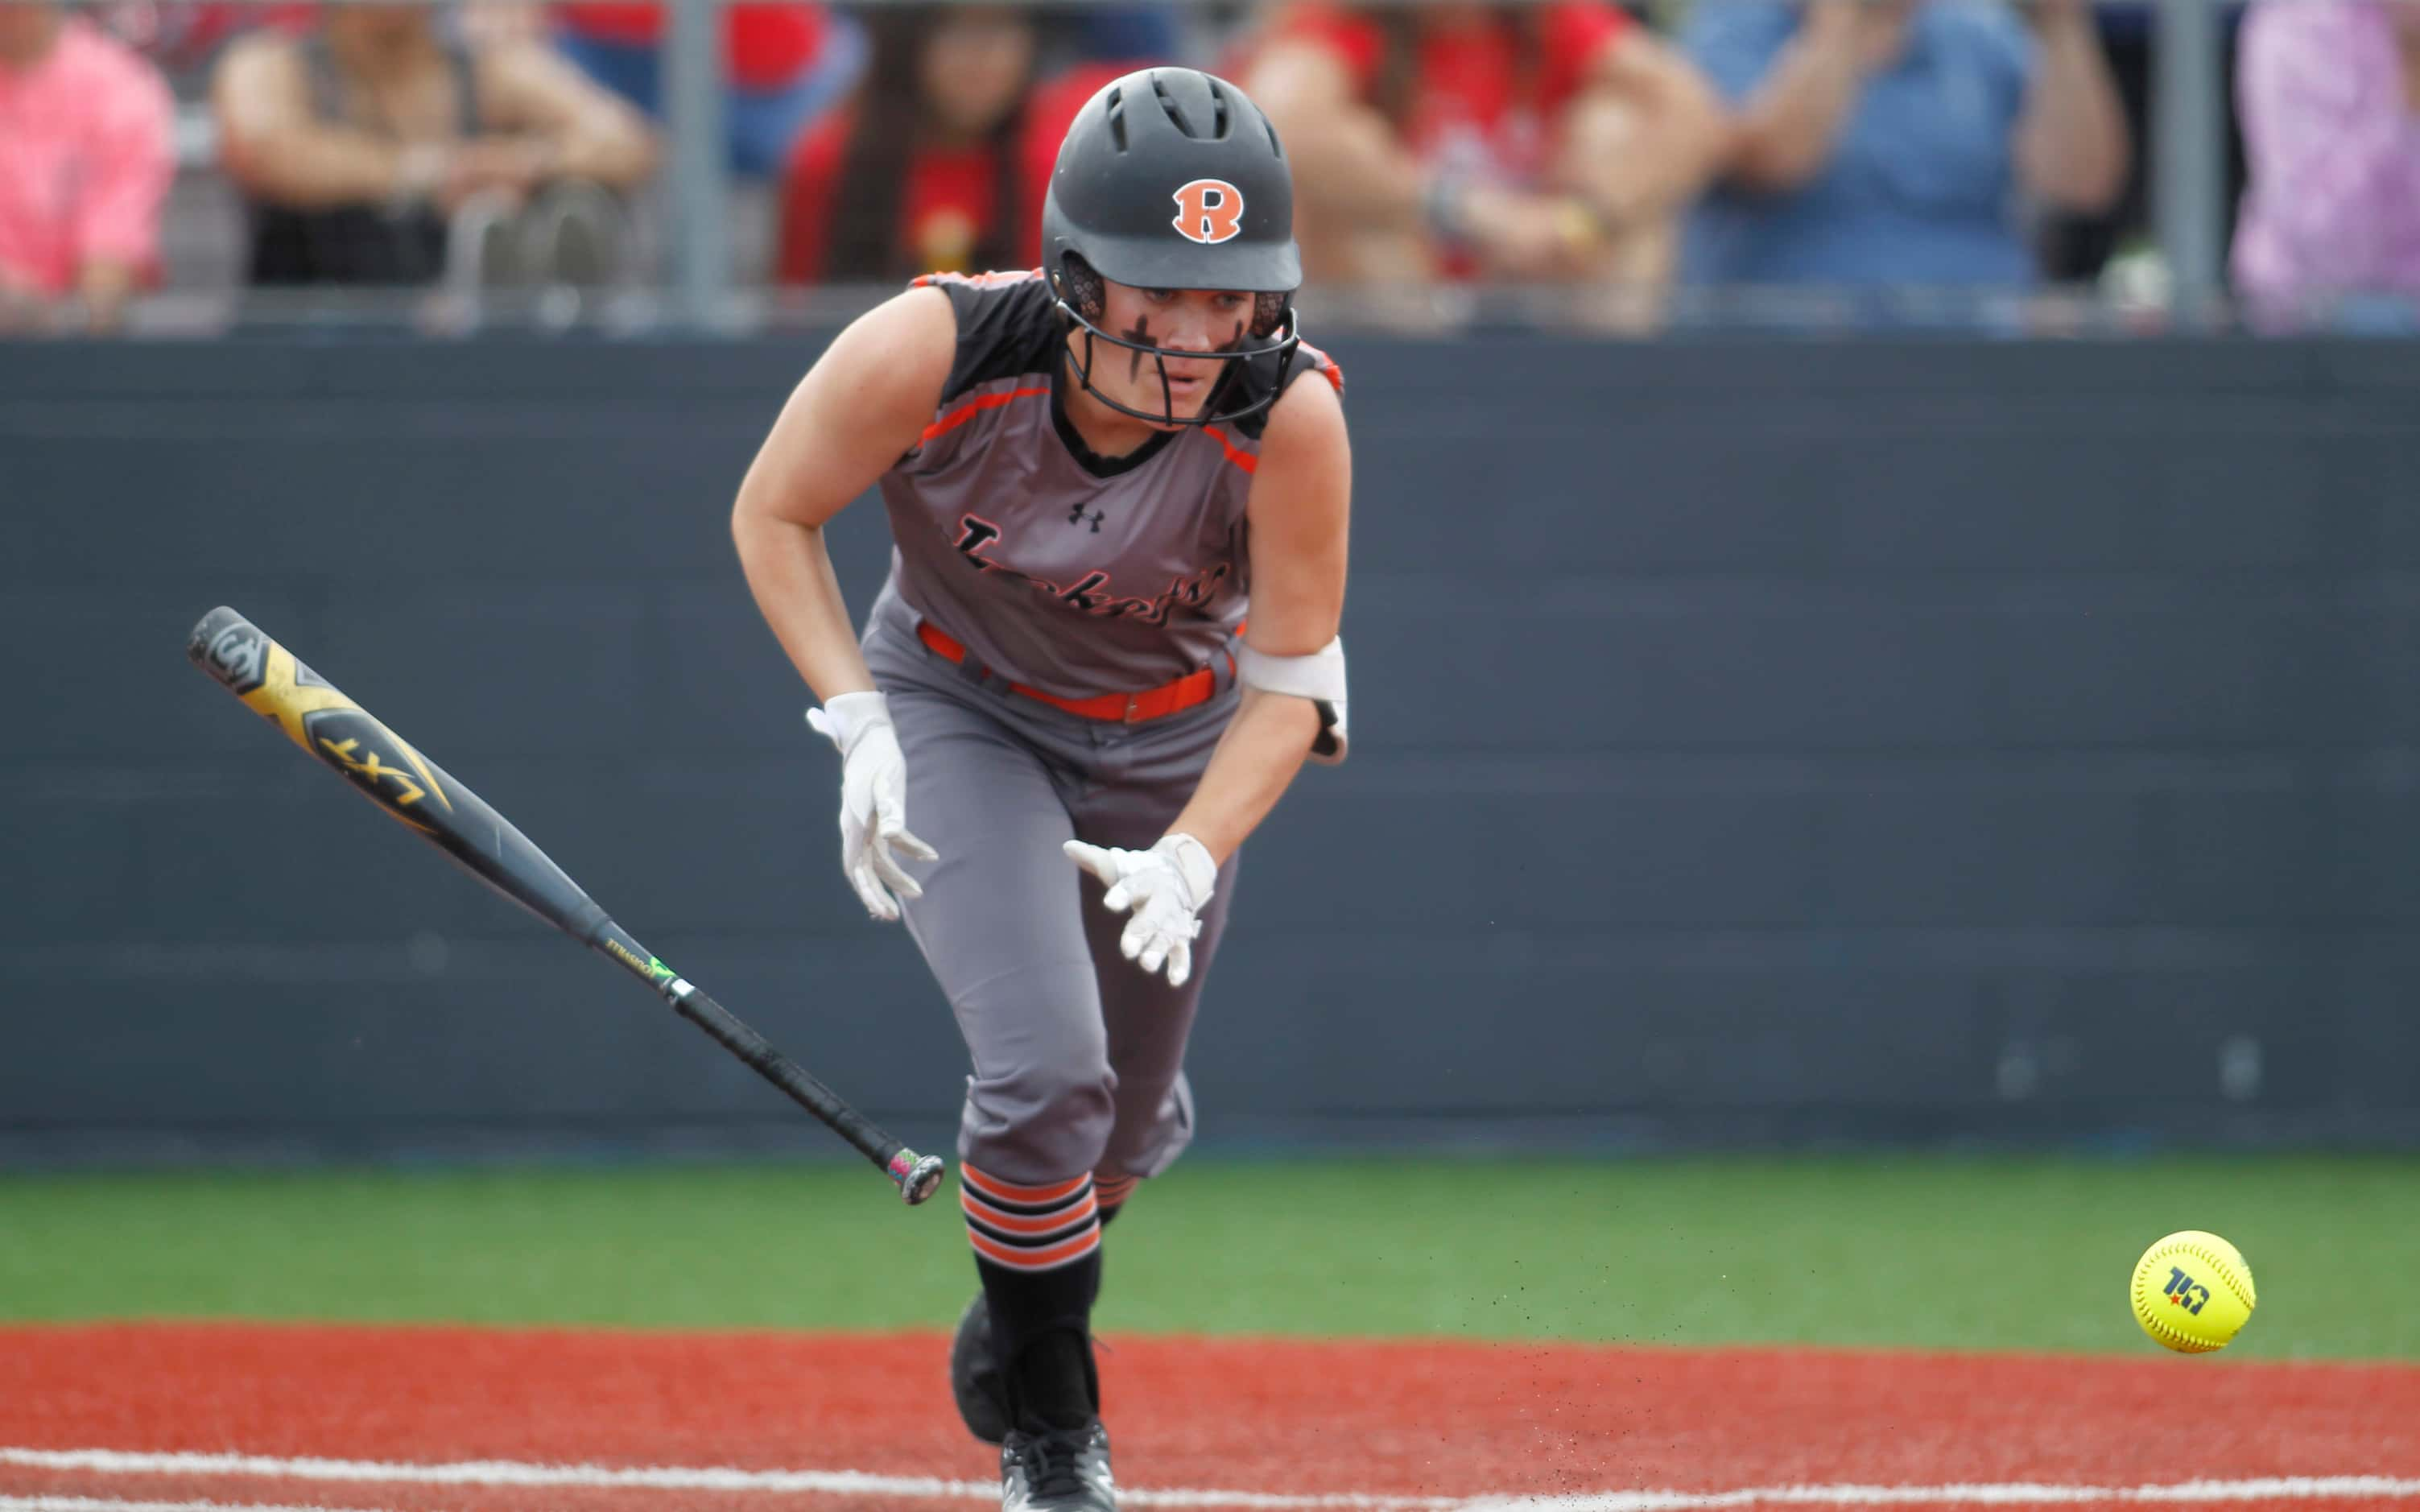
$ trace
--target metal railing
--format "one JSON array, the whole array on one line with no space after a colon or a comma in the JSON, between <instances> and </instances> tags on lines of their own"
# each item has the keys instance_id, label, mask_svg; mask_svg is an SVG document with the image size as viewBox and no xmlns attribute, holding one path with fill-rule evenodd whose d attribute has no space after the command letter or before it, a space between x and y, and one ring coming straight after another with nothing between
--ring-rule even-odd
<instances>
[{"instance_id":1,"label":"metal railing","mask_svg":"<svg viewBox=\"0 0 2420 1512\"><path fill-rule=\"evenodd\" d=\"M2207 320L2224 291L2226 108L2220 0L2157 0L2151 120L2148 143L2155 189L2154 229L2170 279L2172 314L2189 326Z\"/></svg>"}]
</instances>

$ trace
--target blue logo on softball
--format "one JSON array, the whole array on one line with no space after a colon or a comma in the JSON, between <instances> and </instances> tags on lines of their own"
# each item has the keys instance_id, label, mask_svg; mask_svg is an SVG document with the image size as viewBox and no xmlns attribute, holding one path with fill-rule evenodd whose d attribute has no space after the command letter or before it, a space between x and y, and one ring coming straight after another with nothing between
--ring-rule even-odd
<instances>
[{"instance_id":1,"label":"blue logo on softball","mask_svg":"<svg viewBox=\"0 0 2420 1512\"><path fill-rule=\"evenodd\" d=\"M2180 1269L2172 1267L2165 1292L2170 1304L2182 1307L2191 1314L2199 1315L2210 1299L2210 1288L2195 1281Z\"/></svg>"}]
</instances>

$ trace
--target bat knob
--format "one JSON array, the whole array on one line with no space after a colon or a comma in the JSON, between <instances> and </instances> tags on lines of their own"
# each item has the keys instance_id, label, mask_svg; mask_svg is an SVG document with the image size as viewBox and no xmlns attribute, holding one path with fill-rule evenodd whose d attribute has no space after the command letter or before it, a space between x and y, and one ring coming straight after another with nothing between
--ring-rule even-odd
<instances>
[{"instance_id":1,"label":"bat knob","mask_svg":"<svg viewBox=\"0 0 2420 1512\"><path fill-rule=\"evenodd\" d=\"M909 1206L921 1205L932 1196L940 1185L946 1169L945 1161L939 1156L920 1156L911 1150L903 1149L889 1161L890 1173L897 1183L904 1200Z\"/></svg>"}]
</instances>

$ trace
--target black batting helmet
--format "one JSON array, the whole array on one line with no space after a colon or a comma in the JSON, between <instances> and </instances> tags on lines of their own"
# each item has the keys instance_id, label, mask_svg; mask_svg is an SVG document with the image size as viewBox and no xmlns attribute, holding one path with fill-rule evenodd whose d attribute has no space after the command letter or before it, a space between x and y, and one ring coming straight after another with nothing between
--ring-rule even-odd
<instances>
[{"instance_id":1,"label":"black batting helmet","mask_svg":"<svg viewBox=\"0 0 2420 1512\"><path fill-rule=\"evenodd\" d=\"M1253 102L1233 84L1188 68L1158 68L1129 73L1107 86L1085 103L1063 142L1042 210L1043 268L1063 310L1088 335L1079 376L1090 388L1091 345L1096 339L1158 358L1166 401L1166 356L1222 358L1230 363L1275 353L1280 380L1256 400L1218 412L1218 397L1236 385L1223 381L1196 418L1137 410L1093 392L1114 410L1161 423L1214 424L1243 417L1273 403L1300 340L1291 299L1300 281L1300 258L1294 238L1290 169L1275 130ZM1123 337L1102 328L1105 279L1137 288L1245 291L1258 296L1248 336L1235 346L1214 353L1177 351Z\"/></svg>"}]
</instances>

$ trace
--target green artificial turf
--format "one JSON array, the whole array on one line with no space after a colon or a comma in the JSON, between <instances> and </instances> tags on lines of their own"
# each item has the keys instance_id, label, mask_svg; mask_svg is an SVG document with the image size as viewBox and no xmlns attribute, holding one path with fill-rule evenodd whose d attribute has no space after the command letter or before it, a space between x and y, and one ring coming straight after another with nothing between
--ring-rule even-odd
<instances>
[{"instance_id":1,"label":"green artificial turf","mask_svg":"<svg viewBox=\"0 0 2420 1512\"><path fill-rule=\"evenodd\" d=\"M2420 1357L2420 1160L2351 1158L1985 1159L1880 1157L1594 1161L1189 1161L1143 1190L1109 1236L1103 1330L1563 1338L1682 1345L1760 1342L2149 1351L2123 1302L2131 1264L2149 1242L2176 1228L2208 1227L2238 1242L2257 1270L2261 1307L2230 1356ZM862 1166L817 1165L0 1177L0 1320L203 1317L703 1327L946 1326L971 1289L971 1265L951 1200L910 1211Z\"/></svg>"}]
</instances>

